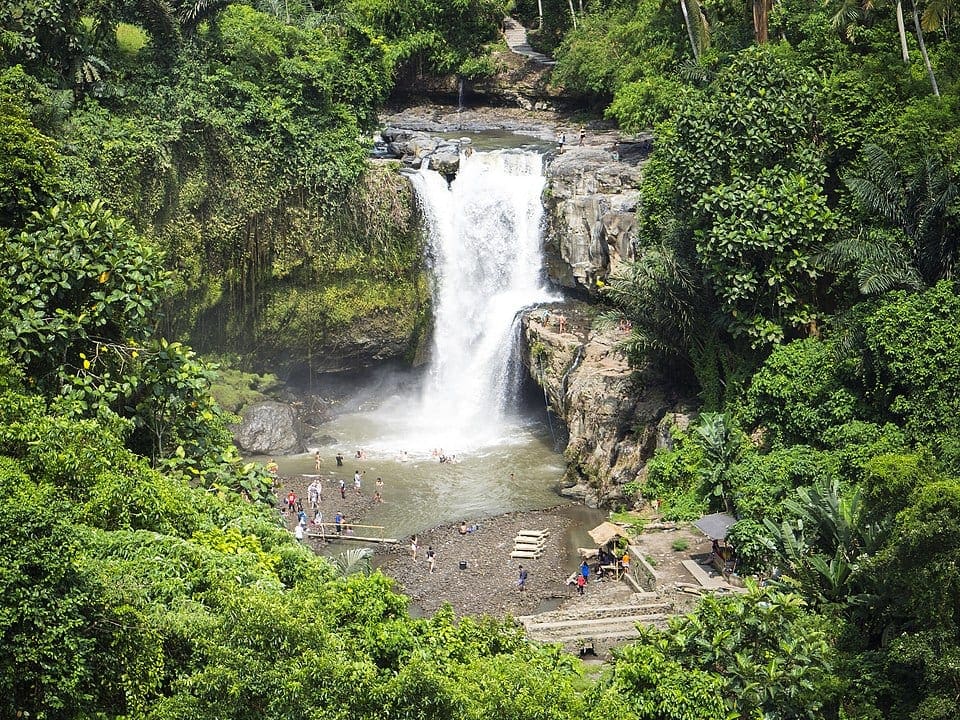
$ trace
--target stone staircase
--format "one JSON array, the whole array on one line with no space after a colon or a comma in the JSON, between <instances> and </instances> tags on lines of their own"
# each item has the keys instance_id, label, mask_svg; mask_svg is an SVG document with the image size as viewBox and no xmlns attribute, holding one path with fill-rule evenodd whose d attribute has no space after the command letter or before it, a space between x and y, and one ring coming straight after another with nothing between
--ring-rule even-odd
<instances>
[{"instance_id":1,"label":"stone staircase","mask_svg":"<svg viewBox=\"0 0 960 720\"><path fill-rule=\"evenodd\" d=\"M527 39L527 31L518 21L509 16L503 19L504 35L505 41L512 52L527 58L538 64L546 66L553 66L557 62L552 58L536 51L531 47Z\"/></svg>"},{"instance_id":2,"label":"stone staircase","mask_svg":"<svg viewBox=\"0 0 960 720\"><path fill-rule=\"evenodd\" d=\"M531 640L547 643L561 643L570 651L582 650L584 646L592 647L595 641L603 641L606 645L633 639L639 636L637 624L659 627L665 627L668 619L675 613L671 602L652 601L624 605L578 605L539 614L518 617ZM650 597L644 599L653 600L655 593L641 593Z\"/></svg>"}]
</instances>

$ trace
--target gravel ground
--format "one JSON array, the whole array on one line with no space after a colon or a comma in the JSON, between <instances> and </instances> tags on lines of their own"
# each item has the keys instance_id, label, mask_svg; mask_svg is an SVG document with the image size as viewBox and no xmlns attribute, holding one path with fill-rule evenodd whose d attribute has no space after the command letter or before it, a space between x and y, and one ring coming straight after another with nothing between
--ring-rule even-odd
<instances>
[{"instance_id":1,"label":"gravel ground","mask_svg":"<svg viewBox=\"0 0 960 720\"><path fill-rule=\"evenodd\" d=\"M457 615L519 615L533 613L556 606L560 601L573 595L575 588L563 584L575 565L565 556L564 533L571 520L548 510L510 513L482 520L475 532L461 536L457 525L441 526L418 536L419 548L416 561L411 557L408 537L404 545L391 548L380 565L383 572L397 581L398 589L410 598L415 612L431 613L447 602ZM511 559L515 537L519 530L548 530L549 534L542 556L537 559ZM525 591L519 591L517 583L521 563L529 571ZM432 546L436 554L435 570L430 574L426 556L427 549ZM461 570L460 561L466 562L466 568Z\"/></svg>"}]
</instances>

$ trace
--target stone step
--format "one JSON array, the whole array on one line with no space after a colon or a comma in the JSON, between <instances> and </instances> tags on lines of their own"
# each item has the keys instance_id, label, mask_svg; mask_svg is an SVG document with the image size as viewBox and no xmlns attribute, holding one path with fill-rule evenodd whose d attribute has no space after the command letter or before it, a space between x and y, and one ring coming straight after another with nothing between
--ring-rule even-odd
<instances>
[{"instance_id":1,"label":"stone step","mask_svg":"<svg viewBox=\"0 0 960 720\"><path fill-rule=\"evenodd\" d=\"M579 620L569 620L549 622L541 622L523 623L529 632L536 632L546 630L583 628L585 630L592 627L615 627L621 625L632 625L638 623L648 624L657 621L665 620L670 615L661 613L654 614L626 616L612 618L603 618Z\"/></svg>"},{"instance_id":2,"label":"stone step","mask_svg":"<svg viewBox=\"0 0 960 720\"><path fill-rule=\"evenodd\" d=\"M671 607L669 603L652 603L640 605L606 606L577 608L549 612L535 615L519 616L515 619L523 623L531 623L576 620L583 620L593 618L606 618L615 621L618 617L666 613L670 611Z\"/></svg>"},{"instance_id":3,"label":"stone step","mask_svg":"<svg viewBox=\"0 0 960 720\"><path fill-rule=\"evenodd\" d=\"M545 642L570 643L585 641L593 641L607 639L619 639L626 640L639 638L640 631L635 628L624 628L621 630L613 630L608 632L590 633L589 635L579 634L570 634L566 635L552 636L548 639L533 638Z\"/></svg>"},{"instance_id":4,"label":"stone step","mask_svg":"<svg viewBox=\"0 0 960 720\"><path fill-rule=\"evenodd\" d=\"M723 587L727 584L722 577L711 577L708 572L695 561L691 560L683 560L682 564L690 573L702 587L713 589Z\"/></svg>"}]
</instances>

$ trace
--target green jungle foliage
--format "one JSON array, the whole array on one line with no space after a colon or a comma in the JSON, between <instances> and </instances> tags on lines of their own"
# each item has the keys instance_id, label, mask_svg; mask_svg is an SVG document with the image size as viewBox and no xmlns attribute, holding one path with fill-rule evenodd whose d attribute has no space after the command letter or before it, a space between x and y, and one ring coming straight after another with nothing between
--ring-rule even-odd
<instances>
[{"instance_id":1,"label":"green jungle foliage","mask_svg":"<svg viewBox=\"0 0 960 720\"><path fill-rule=\"evenodd\" d=\"M953 2L866 5L798 0L771 3L521 0L514 11L537 29L530 39L558 56L553 83L604 107L625 132L655 131L655 149L644 170L635 261L607 283L607 297L632 323L631 358L667 362L701 388L705 411L650 461L645 482L633 488L674 520L725 509L740 518L731 531L740 569L765 579L739 596L706 599L692 612L622 648L595 682L558 648L532 646L509 619L410 618L389 580L346 558L338 567L294 543L269 510L271 482L262 468L239 461L226 427L231 418L212 398L215 371L190 348L254 354L266 365L281 346L302 366L338 337L378 330L400 349L414 343L426 316L418 230L405 183L389 167L368 168L366 138L396 79L422 72L475 74L504 7L491 0L298 2L0 2L0 715L7 718L479 718L947 720L960 716L960 430L957 258L960 250L960 50ZM239 373L216 387L230 408L258 387Z\"/></svg>"}]
</instances>

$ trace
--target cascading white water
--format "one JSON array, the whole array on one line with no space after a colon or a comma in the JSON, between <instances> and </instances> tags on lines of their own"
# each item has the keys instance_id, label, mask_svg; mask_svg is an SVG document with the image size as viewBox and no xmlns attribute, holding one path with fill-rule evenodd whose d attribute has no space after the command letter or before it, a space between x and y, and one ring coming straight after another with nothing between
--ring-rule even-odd
<instances>
[{"instance_id":1,"label":"cascading white water","mask_svg":"<svg viewBox=\"0 0 960 720\"><path fill-rule=\"evenodd\" d=\"M434 338L429 377L424 393L422 411L424 423L443 430L437 442L460 448L475 447L502 437L516 387L510 385L508 367L514 335L513 322L519 310L531 304L552 299L541 272L542 193L544 182L542 155L530 151L503 150L494 152L462 153L458 175L449 185L441 174L426 168L411 177L428 224L430 253L434 278Z\"/></svg>"},{"instance_id":2,"label":"cascading white water","mask_svg":"<svg viewBox=\"0 0 960 720\"><path fill-rule=\"evenodd\" d=\"M523 414L512 396L518 384L515 342L517 312L533 303L557 300L543 283L541 269L542 157L532 151L464 152L457 179L451 184L429 169L410 175L428 223L430 264L434 280L434 341L429 372L419 376L385 374L350 401L350 410L339 413L322 428L337 444L320 448L331 463L336 449L347 455L345 467L325 466L326 478L351 480L353 471L366 472L367 489L377 476L385 480L384 502L376 504L363 518L366 523L385 526L388 534L404 535L443 523L478 519L518 509L553 507L559 500L554 490L565 468L542 418ZM279 459L283 473L314 473L312 454ZM431 450L440 448L458 460L441 464ZM325 512L338 510L336 492L328 492Z\"/></svg>"}]
</instances>

